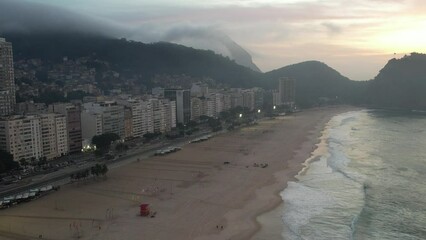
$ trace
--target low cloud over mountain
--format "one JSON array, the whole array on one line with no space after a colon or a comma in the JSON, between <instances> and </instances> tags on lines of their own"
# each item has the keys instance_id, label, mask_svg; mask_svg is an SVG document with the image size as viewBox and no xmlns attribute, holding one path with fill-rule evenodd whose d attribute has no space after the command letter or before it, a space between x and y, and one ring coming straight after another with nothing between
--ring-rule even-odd
<instances>
[{"instance_id":1,"label":"low cloud over mountain","mask_svg":"<svg viewBox=\"0 0 426 240\"><path fill-rule=\"evenodd\" d=\"M160 26L151 26L143 25L137 28L129 28L104 19L95 18L80 14L57 7L43 4L19 1L4 0L0 2L0 33L11 32L29 33L52 32L70 32L101 35L118 38L123 37L133 40L145 42L152 42L163 41L176 43L195 48L210 50L234 60L239 64L250 68L256 71L260 71L258 67L253 63L250 54L226 35L213 28L201 26L197 27L180 24L165 28Z\"/></svg>"}]
</instances>

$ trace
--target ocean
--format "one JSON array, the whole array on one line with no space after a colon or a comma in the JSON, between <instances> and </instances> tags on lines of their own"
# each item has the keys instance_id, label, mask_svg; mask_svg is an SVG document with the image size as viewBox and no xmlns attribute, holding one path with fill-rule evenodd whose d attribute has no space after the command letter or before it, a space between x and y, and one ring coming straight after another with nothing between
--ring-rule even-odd
<instances>
[{"instance_id":1,"label":"ocean","mask_svg":"<svg viewBox=\"0 0 426 240\"><path fill-rule=\"evenodd\" d=\"M311 158L307 160L305 168L297 175L297 181L289 182L287 187L281 194L285 206L279 209L283 227L282 237L287 240L312 239L393 239L409 239L415 240L426 239L426 114L401 112L392 112L380 110L363 110L341 114L332 118L323 133L321 140Z\"/></svg>"}]
</instances>

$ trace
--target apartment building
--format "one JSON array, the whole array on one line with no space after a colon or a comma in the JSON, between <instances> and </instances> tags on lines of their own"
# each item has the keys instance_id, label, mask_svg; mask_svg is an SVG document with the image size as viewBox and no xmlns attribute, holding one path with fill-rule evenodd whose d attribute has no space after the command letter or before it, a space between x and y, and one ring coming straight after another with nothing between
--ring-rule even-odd
<instances>
[{"instance_id":1,"label":"apartment building","mask_svg":"<svg viewBox=\"0 0 426 240\"><path fill-rule=\"evenodd\" d=\"M279 84L278 89L280 94L281 102L281 103L285 105L292 106L295 104L295 83L294 79L286 78L280 78L279 80Z\"/></svg>"},{"instance_id":2,"label":"apartment building","mask_svg":"<svg viewBox=\"0 0 426 240\"><path fill-rule=\"evenodd\" d=\"M59 113L65 115L67 121L68 139L68 148L70 153L76 153L81 151L82 147L82 137L81 114L81 108L79 105L75 105L70 103L57 103L49 105L49 113Z\"/></svg>"},{"instance_id":3,"label":"apartment building","mask_svg":"<svg viewBox=\"0 0 426 240\"><path fill-rule=\"evenodd\" d=\"M125 137L124 120L124 105L119 105L114 101L104 101L106 102L88 103L84 103L83 106L84 110L82 113L82 119L83 133L87 128L96 126L96 132L99 126L102 130L102 133L114 133L123 138ZM99 117L102 123L100 127L99 125ZM83 120L83 114L86 115ZM89 122L85 122L88 118Z\"/></svg>"},{"instance_id":4,"label":"apartment building","mask_svg":"<svg viewBox=\"0 0 426 240\"><path fill-rule=\"evenodd\" d=\"M35 115L27 116L18 116L17 115L5 117L0 119L0 149L8 152L13 155L13 160L18 161L21 159L38 159L43 157L42 135L41 128L40 117Z\"/></svg>"},{"instance_id":5,"label":"apartment building","mask_svg":"<svg viewBox=\"0 0 426 240\"><path fill-rule=\"evenodd\" d=\"M14 110L16 102L15 93L14 68L13 63L13 57L12 44L8 42L3 38L0 38L0 116L4 116L12 114Z\"/></svg>"},{"instance_id":6,"label":"apartment building","mask_svg":"<svg viewBox=\"0 0 426 240\"><path fill-rule=\"evenodd\" d=\"M164 89L164 97L172 101L176 102L176 114L177 122L183 124L184 124L188 123L191 119L191 95L190 90L174 89Z\"/></svg>"},{"instance_id":7,"label":"apartment building","mask_svg":"<svg viewBox=\"0 0 426 240\"><path fill-rule=\"evenodd\" d=\"M49 160L68 154L69 150L68 140L67 119L65 115L52 113L38 115L40 116L41 133L42 145L42 149L43 157L45 157Z\"/></svg>"},{"instance_id":8,"label":"apartment building","mask_svg":"<svg viewBox=\"0 0 426 240\"><path fill-rule=\"evenodd\" d=\"M153 116L153 125L154 131L152 132L169 132L171 129L176 127L176 103L175 101L171 101L167 99L151 99L149 100L152 106Z\"/></svg>"}]
</instances>

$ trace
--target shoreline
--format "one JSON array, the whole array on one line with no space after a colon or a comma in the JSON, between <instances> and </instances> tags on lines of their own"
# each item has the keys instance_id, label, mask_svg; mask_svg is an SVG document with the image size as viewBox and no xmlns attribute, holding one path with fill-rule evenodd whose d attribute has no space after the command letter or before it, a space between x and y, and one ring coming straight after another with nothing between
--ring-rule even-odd
<instances>
[{"instance_id":1,"label":"shoreline","mask_svg":"<svg viewBox=\"0 0 426 240\"><path fill-rule=\"evenodd\" d=\"M323 110L336 109L337 111L329 114L320 121L309 134L305 136L305 140L302 142L300 147L293 152L290 160L291 164L289 169L282 169L272 173L274 178L270 184L266 184L256 191L254 198L246 204L246 209L243 207L246 212L250 212L250 207L247 207L251 203L257 203L261 201L269 201L269 204L259 209L250 216L250 221L255 224L251 229L244 232L237 232L233 235L225 235L226 239L234 240L253 239L276 239L274 238L270 238L270 233L266 234L261 232L265 227L258 219L276 210L285 204L280 195L288 185L288 181L297 181L296 176L300 174L307 166L307 161L316 156L313 154L317 149L322 140L321 139L331 118L339 114L355 110L359 110L360 108L349 106L338 106L337 108L333 107L317 108L306 110L309 111L319 111ZM264 193L274 192L269 199L259 198L259 194ZM209 239L213 240L214 238L204 236L196 239L206 240ZM228 213L227 221L233 221L233 217L228 217L233 213ZM279 234L281 240L281 230Z\"/></svg>"},{"instance_id":2,"label":"shoreline","mask_svg":"<svg viewBox=\"0 0 426 240\"><path fill-rule=\"evenodd\" d=\"M335 115L358 108L347 106L333 107L312 109L282 118L264 120L257 125L218 135L206 142L186 145L182 151L165 156L149 158L139 162L136 161L111 170L106 181L92 181L80 184L67 186L62 190L39 201L35 201L0 212L0 235L6 238L15 234L15 239L26 239L35 238L41 234L47 239L73 239L77 235L82 239L154 239L251 239L264 227L256 218L274 209L282 203L280 193L289 181L294 181L297 174L303 167L302 163L308 159L326 123ZM149 203L157 214L155 218L145 218L138 216L138 203ZM255 165L266 163L268 167L262 168Z\"/></svg>"},{"instance_id":3,"label":"shoreline","mask_svg":"<svg viewBox=\"0 0 426 240\"><path fill-rule=\"evenodd\" d=\"M279 185L280 189L275 189L274 196L277 198L276 203L270 206L267 211L264 211L257 215L253 220L257 223L258 227L249 239L272 239L270 238L266 238L265 234L271 238L271 233L267 233L261 229L268 228L263 224L262 224L260 219L272 214L275 212L285 204L280 194L288 187L288 181L298 181L297 176L306 170L310 162L314 160L318 155L314 153L319 149L321 142L327 127L327 125L332 117L345 112L350 109L348 108L339 113L333 114L327 118L324 118L323 121L319 122L315 128L314 132L307 136L305 141L300 148L295 151L292 157L291 161L294 161L295 163L294 167L290 173L292 176L284 182L279 176L287 173L283 170L277 171L274 175L277 182L273 185ZM276 237L281 236L282 231L283 227L282 224L279 224L279 232L272 233L272 235ZM298 162L299 166L296 166Z\"/></svg>"},{"instance_id":4,"label":"shoreline","mask_svg":"<svg viewBox=\"0 0 426 240\"><path fill-rule=\"evenodd\" d=\"M288 181L298 181L297 176L306 172L309 168L309 164L313 162L316 158L323 153L315 153L321 149L320 145L323 141L323 137L326 133L328 124L333 117L339 114L346 112L346 110L330 116L328 119L326 118L316 126L314 132L309 135L301 148L296 151L291 161L300 162L299 166L295 166L292 173L294 173L293 177L284 182L282 182L281 189L276 190L274 193L277 198L277 203L269 208L269 210L263 212L256 216L254 220L257 222L258 227L249 239L281 239L281 236L283 228L281 216L277 223L271 223L275 225L269 228L265 222L278 217L277 214L281 214L280 209L284 207L285 203L282 198L281 194L288 186ZM278 182L279 180L279 176L285 172L283 171L278 171L275 174Z\"/></svg>"}]
</instances>

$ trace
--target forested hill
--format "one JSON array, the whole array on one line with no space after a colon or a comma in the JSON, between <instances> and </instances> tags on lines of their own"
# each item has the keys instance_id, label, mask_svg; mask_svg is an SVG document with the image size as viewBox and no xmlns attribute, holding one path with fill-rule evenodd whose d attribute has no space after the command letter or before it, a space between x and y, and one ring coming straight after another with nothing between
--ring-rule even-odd
<instances>
[{"instance_id":1,"label":"forested hill","mask_svg":"<svg viewBox=\"0 0 426 240\"><path fill-rule=\"evenodd\" d=\"M321 62L315 61L308 61L288 66L272 71L263 74L237 64L230 59L214 53L213 51L199 50L179 45L167 43L159 43L147 44L138 42L84 34L57 33L51 34L46 33L29 35L0 33L2 37L13 43L15 61L25 58L38 58L51 63L60 62L65 55L71 58L91 56L109 62L112 69L124 75L137 76L143 85L155 75L160 74L178 75L183 74L194 77L209 77L226 86L248 88L257 86L272 89L276 89L278 85L278 79L282 77L289 77L296 80L296 101L299 106L306 107L312 106L322 102L361 104L389 108L426 109L426 55L414 53L401 59L392 59L388 63L372 81L353 81Z\"/></svg>"},{"instance_id":2,"label":"forested hill","mask_svg":"<svg viewBox=\"0 0 426 240\"><path fill-rule=\"evenodd\" d=\"M156 74L183 74L195 77L209 77L214 79L220 83L224 83L232 87L249 87L259 85L262 74L237 64L232 60L226 57L216 54L212 51L202 50L198 50L180 45L168 43L157 43L149 44L121 39L115 39L106 37L83 34L57 33L51 34L47 33L26 35L24 34L13 34L3 33L2 36L7 38L8 41L13 43L14 56L16 61L23 58L37 58L54 63L61 61L64 56L72 58L82 57L90 55L102 60L107 61L112 64L112 68L118 72L131 75L136 74L147 80Z\"/></svg>"},{"instance_id":3,"label":"forested hill","mask_svg":"<svg viewBox=\"0 0 426 240\"><path fill-rule=\"evenodd\" d=\"M346 103L359 104L363 102L362 96L366 89L367 82L353 81L343 76L338 72L324 63L317 61L309 61L287 66L267 73L265 73L265 77L271 86L276 86L278 83L277 79L284 76L295 79L296 87L296 102L302 106L311 106L317 103L320 99L324 101L331 101L339 103Z\"/></svg>"},{"instance_id":4,"label":"forested hill","mask_svg":"<svg viewBox=\"0 0 426 240\"><path fill-rule=\"evenodd\" d=\"M426 109L426 54L413 53L400 59L391 59L373 80L369 82L369 90L368 94L369 102L375 106L390 108L407 109Z\"/></svg>"}]
</instances>

